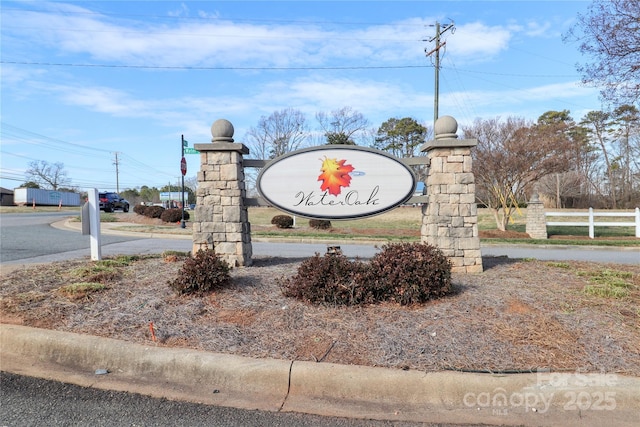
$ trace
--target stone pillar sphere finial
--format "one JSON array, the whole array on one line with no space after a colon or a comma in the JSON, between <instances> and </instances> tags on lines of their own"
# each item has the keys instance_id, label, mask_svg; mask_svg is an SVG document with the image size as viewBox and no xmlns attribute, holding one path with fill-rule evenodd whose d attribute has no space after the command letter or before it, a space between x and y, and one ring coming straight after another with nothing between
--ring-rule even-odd
<instances>
[{"instance_id":1,"label":"stone pillar sphere finial","mask_svg":"<svg viewBox=\"0 0 640 427\"><path fill-rule=\"evenodd\" d=\"M436 140L443 139L457 139L458 137L456 133L458 128L458 124L456 120L451 116L442 116L437 119L434 125L434 132Z\"/></svg>"},{"instance_id":2,"label":"stone pillar sphere finial","mask_svg":"<svg viewBox=\"0 0 640 427\"><path fill-rule=\"evenodd\" d=\"M233 142L234 128L231 122L225 119L218 119L212 124L211 129L212 138L211 143L223 142Z\"/></svg>"}]
</instances>

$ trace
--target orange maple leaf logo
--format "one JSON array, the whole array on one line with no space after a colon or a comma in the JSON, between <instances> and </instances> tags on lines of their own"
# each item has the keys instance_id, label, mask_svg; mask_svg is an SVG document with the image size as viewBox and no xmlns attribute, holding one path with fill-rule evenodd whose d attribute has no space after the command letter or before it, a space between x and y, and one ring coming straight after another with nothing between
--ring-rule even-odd
<instances>
[{"instance_id":1,"label":"orange maple leaf logo","mask_svg":"<svg viewBox=\"0 0 640 427\"><path fill-rule=\"evenodd\" d=\"M322 162L322 174L318 177L318 181L322 181L321 190L323 191L328 190L331 195L339 195L341 191L341 187L347 187L350 185L351 177L348 173L353 172L354 168L351 164L345 164L346 160L341 160L325 158Z\"/></svg>"}]
</instances>

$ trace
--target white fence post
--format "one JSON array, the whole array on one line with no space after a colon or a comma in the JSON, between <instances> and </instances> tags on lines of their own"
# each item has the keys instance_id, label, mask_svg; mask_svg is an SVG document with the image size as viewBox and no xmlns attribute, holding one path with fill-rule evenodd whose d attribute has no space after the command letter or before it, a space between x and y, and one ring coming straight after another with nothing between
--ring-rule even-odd
<instances>
[{"instance_id":1,"label":"white fence post","mask_svg":"<svg viewBox=\"0 0 640 427\"><path fill-rule=\"evenodd\" d=\"M90 234L91 260L102 260L101 247L100 215L99 200L99 194L98 189L95 188L88 191Z\"/></svg>"},{"instance_id":2,"label":"white fence post","mask_svg":"<svg viewBox=\"0 0 640 427\"><path fill-rule=\"evenodd\" d=\"M640 238L640 208L636 207L634 212L594 212L593 208L589 208L587 212L544 212L545 218L554 216L563 217L588 217L588 221L546 221L546 226L587 226L590 239L595 239L595 226L608 227L635 227L635 234L636 238ZM595 221L595 217L635 217L633 221L616 221L612 222L606 221Z\"/></svg>"}]
</instances>

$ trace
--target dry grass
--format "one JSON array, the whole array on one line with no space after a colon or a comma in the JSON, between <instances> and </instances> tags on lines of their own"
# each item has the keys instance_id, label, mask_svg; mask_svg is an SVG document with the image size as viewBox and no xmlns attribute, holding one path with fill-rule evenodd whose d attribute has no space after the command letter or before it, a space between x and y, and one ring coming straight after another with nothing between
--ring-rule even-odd
<instances>
[{"instance_id":1,"label":"dry grass","mask_svg":"<svg viewBox=\"0 0 640 427\"><path fill-rule=\"evenodd\" d=\"M78 296L59 291L66 285L87 280L78 277L78 271L95 272L92 261L71 261L20 269L4 273L0 282L0 317L1 321L115 338L133 342L152 344L149 325L153 321L158 346L177 346L263 358L278 358L415 369L429 371L452 369L492 371L531 370L539 368L614 372L640 376L640 266L567 262L516 261L505 258L485 258L485 272L477 275L454 275L455 295L419 306L403 307L391 303L349 308L308 305L282 296L279 288L282 278L293 275L301 260L274 258L257 258L253 267L232 270L232 285L224 290L204 297L175 296L166 283L180 271L183 262L175 254L167 258L151 257L111 266L118 272L100 277L104 288ZM609 298L584 292L592 277L605 270L619 272L614 277L628 281L627 294L624 298Z\"/></svg>"}]
</instances>

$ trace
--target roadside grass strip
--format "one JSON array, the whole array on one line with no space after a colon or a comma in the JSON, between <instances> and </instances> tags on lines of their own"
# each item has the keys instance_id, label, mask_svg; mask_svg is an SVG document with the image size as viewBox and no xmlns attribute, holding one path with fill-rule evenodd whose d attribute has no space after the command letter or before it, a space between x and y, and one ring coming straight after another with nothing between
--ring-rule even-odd
<instances>
[{"instance_id":1,"label":"roadside grass strip","mask_svg":"<svg viewBox=\"0 0 640 427\"><path fill-rule=\"evenodd\" d=\"M608 268L603 268L592 270L578 270L574 271L576 275L587 279L588 283L584 286L583 291L586 295L608 298L625 298L630 296L630 292L638 288L638 285L634 282L638 280L632 272L621 271ZM563 262L547 262L546 266L564 269L572 269L571 263Z\"/></svg>"},{"instance_id":2,"label":"roadside grass strip","mask_svg":"<svg viewBox=\"0 0 640 427\"><path fill-rule=\"evenodd\" d=\"M629 272L618 271L609 269L584 272L578 272L579 276L587 277L590 283L584 287L584 292L589 295L611 298L624 298L628 296L630 291L634 286L633 281L633 274Z\"/></svg>"},{"instance_id":3,"label":"roadside grass strip","mask_svg":"<svg viewBox=\"0 0 640 427\"><path fill-rule=\"evenodd\" d=\"M88 282L78 282L60 287L58 290L59 293L71 299L82 299L89 296L91 294L102 291L108 289L106 285L102 283Z\"/></svg>"}]
</instances>

